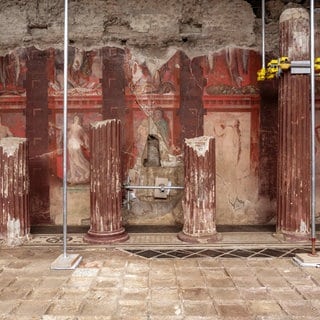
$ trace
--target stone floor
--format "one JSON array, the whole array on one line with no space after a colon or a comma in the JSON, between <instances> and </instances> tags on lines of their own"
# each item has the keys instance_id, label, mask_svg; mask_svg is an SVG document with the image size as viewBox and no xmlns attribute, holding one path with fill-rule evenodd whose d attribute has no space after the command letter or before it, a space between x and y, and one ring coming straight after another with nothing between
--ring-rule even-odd
<instances>
[{"instance_id":1,"label":"stone floor","mask_svg":"<svg viewBox=\"0 0 320 320\"><path fill-rule=\"evenodd\" d=\"M80 254L82 260L75 270L52 270L51 265L62 252L61 236L38 234L22 246L11 248L1 245L0 260L0 319L108 319L151 320L241 319L274 319L320 319L320 268L304 267L295 263L292 258L296 252L309 252L308 242L288 243L267 232L239 233L223 233L223 240L219 243L207 245L192 245L180 242L174 234L131 234L128 242L122 244L93 246L83 243L81 234L68 235L67 255ZM158 252L159 254L141 254L141 252ZM254 254L238 254L242 251ZM223 254L216 255L212 252L219 252ZM203 254L207 251L213 254Z\"/></svg>"}]
</instances>

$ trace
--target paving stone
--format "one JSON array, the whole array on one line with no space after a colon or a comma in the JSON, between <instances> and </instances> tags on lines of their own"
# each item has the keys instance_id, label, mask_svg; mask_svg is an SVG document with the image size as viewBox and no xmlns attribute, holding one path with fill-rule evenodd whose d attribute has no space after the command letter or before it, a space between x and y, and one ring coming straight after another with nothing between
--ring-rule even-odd
<instances>
[{"instance_id":1,"label":"paving stone","mask_svg":"<svg viewBox=\"0 0 320 320\"><path fill-rule=\"evenodd\" d=\"M137 274L149 272L149 261L145 261L145 260L143 261L132 261L128 262L127 266L126 267L126 273L130 273Z\"/></svg>"},{"instance_id":2,"label":"paving stone","mask_svg":"<svg viewBox=\"0 0 320 320\"><path fill-rule=\"evenodd\" d=\"M117 300L109 300L108 297L103 298L105 299L99 301L90 299L86 299L81 306L79 313L82 316L89 316L93 317L93 315L98 316L107 316L116 315L118 307Z\"/></svg>"},{"instance_id":3,"label":"paving stone","mask_svg":"<svg viewBox=\"0 0 320 320\"><path fill-rule=\"evenodd\" d=\"M146 317L148 314L148 303L147 301L135 300L123 300L119 299L117 314L124 318L129 319L134 315L135 318L138 319L143 316Z\"/></svg>"},{"instance_id":4,"label":"paving stone","mask_svg":"<svg viewBox=\"0 0 320 320\"><path fill-rule=\"evenodd\" d=\"M161 288L174 287L178 285L177 282L177 278L173 275L168 275L166 278L165 274L161 275L161 278L158 274L155 278L155 276L151 274L149 276L149 281L150 287L155 288Z\"/></svg>"},{"instance_id":5,"label":"paving stone","mask_svg":"<svg viewBox=\"0 0 320 320\"><path fill-rule=\"evenodd\" d=\"M235 286L240 287L258 288L264 287L264 286L257 278L253 277L233 277L232 280L233 281Z\"/></svg>"},{"instance_id":6,"label":"paving stone","mask_svg":"<svg viewBox=\"0 0 320 320\"><path fill-rule=\"evenodd\" d=\"M205 258L197 261L201 269L210 269L223 268L223 265L220 259L212 259Z\"/></svg>"},{"instance_id":7,"label":"paving stone","mask_svg":"<svg viewBox=\"0 0 320 320\"><path fill-rule=\"evenodd\" d=\"M300 287L299 288L299 292L305 299L309 300L320 299L320 287L318 286L306 287L302 286Z\"/></svg>"},{"instance_id":8,"label":"paving stone","mask_svg":"<svg viewBox=\"0 0 320 320\"><path fill-rule=\"evenodd\" d=\"M93 291L85 292L77 290L68 290L66 291L60 288L57 294L52 300L52 301L75 300L79 301L88 297L86 296Z\"/></svg>"},{"instance_id":9,"label":"paving stone","mask_svg":"<svg viewBox=\"0 0 320 320\"><path fill-rule=\"evenodd\" d=\"M151 269L149 272L149 276L150 278L159 279L163 279L167 277L170 278L176 278L176 274L177 274L176 270L172 268L170 271L170 269L168 270L164 269L161 267L157 268L159 269Z\"/></svg>"},{"instance_id":10,"label":"paving stone","mask_svg":"<svg viewBox=\"0 0 320 320\"><path fill-rule=\"evenodd\" d=\"M36 287L38 288L34 289L31 291L29 293L26 297L26 299L30 300L34 300L38 302L44 300L49 300L60 297L60 289L59 287L53 288L42 288Z\"/></svg>"},{"instance_id":11,"label":"paving stone","mask_svg":"<svg viewBox=\"0 0 320 320\"><path fill-rule=\"evenodd\" d=\"M193 277L191 276L190 278L182 277L178 278L177 281L178 285L182 288L192 288L205 287L206 285L206 281L202 278Z\"/></svg>"},{"instance_id":12,"label":"paving stone","mask_svg":"<svg viewBox=\"0 0 320 320\"><path fill-rule=\"evenodd\" d=\"M180 299L180 293L178 289L179 288L169 288L171 287L165 288L152 288L151 286L150 291L150 299L154 301L158 301L167 300L171 301Z\"/></svg>"},{"instance_id":13,"label":"paving stone","mask_svg":"<svg viewBox=\"0 0 320 320\"><path fill-rule=\"evenodd\" d=\"M231 268L243 268L248 267L246 259L227 259L221 258L221 263L226 269Z\"/></svg>"},{"instance_id":14,"label":"paving stone","mask_svg":"<svg viewBox=\"0 0 320 320\"><path fill-rule=\"evenodd\" d=\"M38 288L51 288L53 289L61 286L66 283L66 279L61 277L49 277L45 276L47 277L41 277L40 280L41 280L38 285Z\"/></svg>"},{"instance_id":15,"label":"paving stone","mask_svg":"<svg viewBox=\"0 0 320 320\"><path fill-rule=\"evenodd\" d=\"M108 302L110 300L115 300L119 297L121 290L120 288L114 288L110 287L108 288L93 288L85 293L85 297L82 292L82 297L87 299L96 300L94 299L100 300L106 298L107 298ZM73 294L71 293L70 293L71 295Z\"/></svg>"},{"instance_id":16,"label":"paving stone","mask_svg":"<svg viewBox=\"0 0 320 320\"><path fill-rule=\"evenodd\" d=\"M16 281L16 277L5 277L0 274L0 290L6 287L7 287L11 284Z\"/></svg>"},{"instance_id":17,"label":"paving stone","mask_svg":"<svg viewBox=\"0 0 320 320\"><path fill-rule=\"evenodd\" d=\"M44 316L40 319L43 320L79 320L79 317L77 316L67 316L51 315L42 315Z\"/></svg>"},{"instance_id":18,"label":"paving stone","mask_svg":"<svg viewBox=\"0 0 320 320\"><path fill-rule=\"evenodd\" d=\"M19 290L16 288L7 287L0 292L0 301L4 301L16 299L22 299L26 297L32 290L32 288L19 288Z\"/></svg>"},{"instance_id":19,"label":"paving stone","mask_svg":"<svg viewBox=\"0 0 320 320\"><path fill-rule=\"evenodd\" d=\"M179 262L174 259L163 259L159 260L155 259L156 260L152 260L149 262L149 266L150 270L154 269L159 270L168 270L168 272L174 271L176 267L180 265Z\"/></svg>"},{"instance_id":20,"label":"paving stone","mask_svg":"<svg viewBox=\"0 0 320 320\"><path fill-rule=\"evenodd\" d=\"M202 301L209 300L211 301L211 297L208 289L206 288L186 288L181 290L181 293L183 300L194 300L192 301L198 300Z\"/></svg>"},{"instance_id":21,"label":"paving stone","mask_svg":"<svg viewBox=\"0 0 320 320\"><path fill-rule=\"evenodd\" d=\"M255 319L256 320L292 320L294 319L290 316L286 315L257 315ZM302 320L301 318L298 320ZM305 320L304 317L303 319Z\"/></svg>"},{"instance_id":22,"label":"paving stone","mask_svg":"<svg viewBox=\"0 0 320 320\"><path fill-rule=\"evenodd\" d=\"M72 299L68 300L57 300L50 305L46 312L46 315L63 316L75 316L79 314L80 308L82 301L83 300L75 300Z\"/></svg>"},{"instance_id":23,"label":"paving stone","mask_svg":"<svg viewBox=\"0 0 320 320\"><path fill-rule=\"evenodd\" d=\"M221 317L217 315L212 315L210 316L187 316L183 317L183 320L221 320Z\"/></svg>"},{"instance_id":24,"label":"paving stone","mask_svg":"<svg viewBox=\"0 0 320 320\"><path fill-rule=\"evenodd\" d=\"M315 297L317 296L313 297L318 299L311 299L313 298L308 299L308 300L314 308L318 310L320 313L320 297Z\"/></svg>"},{"instance_id":25,"label":"paving stone","mask_svg":"<svg viewBox=\"0 0 320 320\"><path fill-rule=\"evenodd\" d=\"M231 288L235 287L235 285L233 281L229 278L224 278L226 277L220 279L214 278L210 278L205 280L207 288L208 287L225 288Z\"/></svg>"},{"instance_id":26,"label":"paving stone","mask_svg":"<svg viewBox=\"0 0 320 320\"><path fill-rule=\"evenodd\" d=\"M148 287L148 280L149 280L147 276L135 275L128 275L126 274L123 278L123 286L129 288L143 288Z\"/></svg>"},{"instance_id":27,"label":"paving stone","mask_svg":"<svg viewBox=\"0 0 320 320\"><path fill-rule=\"evenodd\" d=\"M6 269L13 269L17 270L18 269L22 269L27 266L31 262L20 260L18 261L14 261L9 263L6 267Z\"/></svg>"},{"instance_id":28,"label":"paving stone","mask_svg":"<svg viewBox=\"0 0 320 320\"><path fill-rule=\"evenodd\" d=\"M217 312L212 302L204 301L199 302L195 302L185 301L183 305L184 315L187 316L207 317L217 316Z\"/></svg>"},{"instance_id":29,"label":"paving stone","mask_svg":"<svg viewBox=\"0 0 320 320\"><path fill-rule=\"evenodd\" d=\"M99 270L103 267L104 261L91 259L89 260L83 261L83 258L79 265L80 268L98 268Z\"/></svg>"},{"instance_id":30,"label":"paving stone","mask_svg":"<svg viewBox=\"0 0 320 320\"><path fill-rule=\"evenodd\" d=\"M242 317L245 317L250 318L251 316L247 307L246 307L244 301L243 303L229 304L215 304L215 306L218 312L218 314L224 318L232 317L235 319Z\"/></svg>"},{"instance_id":31,"label":"paving stone","mask_svg":"<svg viewBox=\"0 0 320 320\"><path fill-rule=\"evenodd\" d=\"M282 309L278 303L274 301L264 300L252 301L252 300L248 302L248 308L251 313L257 315L284 315L284 313Z\"/></svg>"},{"instance_id":32,"label":"paving stone","mask_svg":"<svg viewBox=\"0 0 320 320\"><path fill-rule=\"evenodd\" d=\"M269 259L267 262L268 267L275 268L279 270L279 271L284 270L297 269L297 265L295 264L291 258L287 259Z\"/></svg>"},{"instance_id":33,"label":"paving stone","mask_svg":"<svg viewBox=\"0 0 320 320\"><path fill-rule=\"evenodd\" d=\"M70 320L117 320L120 318L116 315L107 315L99 316L97 315L93 317L92 314L87 316L84 315L78 316L75 318ZM56 320L55 318L54 320ZM121 318L120 320L122 320Z\"/></svg>"},{"instance_id":34,"label":"paving stone","mask_svg":"<svg viewBox=\"0 0 320 320\"><path fill-rule=\"evenodd\" d=\"M292 279L286 279L291 285L295 287L299 290L304 287L310 287L308 288L316 287L316 284L314 280L309 278L304 278L298 279L300 278L294 279L290 278Z\"/></svg>"},{"instance_id":35,"label":"paving stone","mask_svg":"<svg viewBox=\"0 0 320 320\"><path fill-rule=\"evenodd\" d=\"M77 253L84 257L77 270L50 270L50 265L60 253L59 249L51 250L39 248L22 248L3 250L6 260L0 270L0 313L8 312L5 319L79 320L99 319L108 320L206 320L238 320L314 320L320 317L320 301L319 268L302 268L293 263L291 258L230 258L150 259L142 258L115 248L77 248ZM36 316L29 309L34 303Z\"/></svg>"},{"instance_id":36,"label":"paving stone","mask_svg":"<svg viewBox=\"0 0 320 320\"><path fill-rule=\"evenodd\" d=\"M289 287L283 287L281 288L268 288L268 292L269 291L271 296L276 300L287 301L301 300L305 299L303 295L299 293L296 289Z\"/></svg>"},{"instance_id":37,"label":"paving stone","mask_svg":"<svg viewBox=\"0 0 320 320\"><path fill-rule=\"evenodd\" d=\"M288 285L288 281L281 277L258 277L258 280L263 286L268 287L275 287L282 288Z\"/></svg>"},{"instance_id":38,"label":"paving stone","mask_svg":"<svg viewBox=\"0 0 320 320\"><path fill-rule=\"evenodd\" d=\"M183 306L180 301L150 301L149 306L149 314L152 315L173 316L178 316L183 315Z\"/></svg>"},{"instance_id":39,"label":"paving stone","mask_svg":"<svg viewBox=\"0 0 320 320\"><path fill-rule=\"evenodd\" d=\"M240 293L242 297L246 300L272 300L273 298L270 294L269 290L266 290L268 289L264 287L254 288L245 288L241 287L243 288L239 288Z\"/></svg>"},{"instance_id":40,"label":"paving stone","mask_svg":"<svg viewBox=\"0 0 320 320\"><path fill-rule=\"evenodd\" d=\"M188 269L190 268L192 269L196 268L196 270L199 266L199 260L197 259L175 259L175 260L171 262L175 264L176 269L180 269L183 268L183 270L188 271L193 271Z\"/></svg>"},{"instance_id":41,"label":"paving stone","mask_svg":"<svg viewBox=\"0 0 320 320\"><path fill-rule=\"evenodd\" d=\"M18 317L21 316L29 316L31 320L32 318L36 317L40 318L43 314L45 314L51 303L52 302L41 300L40 304L39 301L35 300L32 301L22 301L20 305L15 309L15 313Z\"/></svg>"},{"instance_id":42,"label":"paving stone","mask_svg":"<svg viewBox=\"0 0 320 320\"><path fill-rule=\"evenodd\" d=\"M85 277L83 278L90 277L94 277L98 275L99 269L97 268L78 268L73 272L72 277Z\"/></svg>"},{"instance_id":43,"label":"paving stone","mask_svg":"<svg viewBox=\"0 0 320 320\"><path fill-rule=\"evenodd\" d=\"M12 310L17 308L20 305L21 301L17 299L10 299L12 300L0 301L0 307L1 315L3 315L4 316L9 314Z\"/></svg>"},{"instance_id":44,"label":"paving stone","mask_svg":"<svg viewBox=\"0 0 320 320\"><path fill-rule=\"evenodd\" d=\"M116 277L104 277L98 276L100 277L96 277L94 282L93 282L92 286L97 288L116 287L120 287L122 284L122 278Z\"/></svg>"},{"instance_id":45,"label":"paving stone","mask_svg":"<svg viewBox=\"0 0 320 320\"><path fill-rule=\"evenodd\" d=\"M302 317L309 316L313 316L315 320L316 319L320 317L320 315L319 311L315 308L314 308L310 302L311 301L301 300L297 300L293 302L285 301L278 301L281 306L289 315L294 316L298 316Z\"/></svg>"},{"instance_id":46,"label":"paving stone","mask_svg":"<svg viewBox=\"0 0 320 320\"><path fill-rule=\"evenodd\" d=\"M272 269L264 267L259 267L261 268L252 268L253 273L259 278L273 278L280 277L280 275L281 275L277 269Z\"/></svg>"},{"instance_id":47,"label":"paving stone","mask_svg":"<svg viewBox=\"0 0 320 320\"><path fill-rule=\"evenodd\" d=\"M147 319L144 320L188 320L208 320L205 318L201 317L201 319L198 317L197 319L192 317L186 317L179 315L181 316L172 316L154 315L147 315ZM210 320L216 320L212 318L211 318Z\"/></svg>"},{"instance_id":48,"label":"paving stone","mask_svg":"<svg viewBox=\"0 0 320 320\"><path fill-rule=\"evenodd\" d=\"M216 288L208 288L211 298L219 302L224 301L241 300L242 298L238 288L231 287L229 288L223 288L220 287Z\"/></svg>"},{"instance_id":49,"label":"paving stone","mask_svg":"<svg viewBox=\"0 0 320 320\"><path fill-rule=\"evenodd\" d=\"M202 269L201 272L206 279L226 278L228 277L228 274L224 268L214 268L210 269Z\"/></svg>"},{"instance_id":50,"label":"paving stone","mask_svg":"<svg viewBox=\"0 0 320 320\"><path fill-rule=\"evenodd\" d=\"M149 299L149 288L122 288L119 298L122 300L144 300ZM151 295L152 297L154 293L160 300L162 298L166 298L166 296L171 297L169 296L175 297L174 293L172 293L177 291L177 289L171 289L173 290L168 289L161 291L163 290L156 288L158 289L152 290L151 288ZM165 291L165 295L164 296L163 291Z\"/></svg>"},{"instance_id":51,"label":"paving stone","mask_svg":"<svg viewBox=\"0 0 320 320\"><path fill-rule=\"evenodd\" d=\"M248 275L254 276L255 274L255 268L250 268L245 266L243 267L230 267L226 268L225 273L232 277L248 277Z\"/></svg>"},{"instance_id":52,"label":"paving stone","mask_svg":"<svg viewBox=\"0 0 320 320\"><path fill-rule=\"evenodd\" d=\"M9 287L12 288L32 288L36 287L40 284L41 280L42 279L37 278L23 277L17 277L15 281L10 283Z\"/></svg>"},{"instance_id":53,"label":"paving stone","mask_svg":"<svg viewBox=\"0 0 320 320\"><path fill-rule=\"evenodd\" d=\"M125 266L121 266L123 267L102 267L100 270L98 275L102 277L116 277L114 278L122 277L124 274Z\"/></svg>"},{"instance_id":54,"label":"paving stone","mask_svg":"<svg viewBox=\"0 0 320 320\"><path fill-rule=\"evenodd\" d=\"M94 280L94 278L90 277L89 278L75 277L71 277L67 282L62 285L62 288L67 289L75 289L83 291L86 291L92 284Z\"/></svg>"}]
</instances>

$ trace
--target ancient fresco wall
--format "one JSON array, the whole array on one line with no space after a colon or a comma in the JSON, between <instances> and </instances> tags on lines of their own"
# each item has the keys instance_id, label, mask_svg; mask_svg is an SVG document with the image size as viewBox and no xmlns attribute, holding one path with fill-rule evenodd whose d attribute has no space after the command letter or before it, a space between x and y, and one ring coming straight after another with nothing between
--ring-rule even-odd
<instances>
[{"instance_id":1,"label":"ancient fresco wall","mask_svg":"<svg viewBox=\"0 0 320 320\"><path fill-rule=\"evenodd\" d=\"M256 72L261 66L261 11L256 1L166 1L165 5L158 1L81 1L70 1L68 76L68 207L68 223L74 225L89 224L90 202L89 186L90 140L90 123L106 119L119 119L123 125L122 136L122 182L133 185L152 185L160 183L183 186L183 139L204 135L214 136L216 140L217 224L256 224L273 223L275 211L277 109L276 88L270 82L257 85ZM61 224L61 208L63 88L63 3L59 1L43 2L34 0L13 2L6 0L0 3L0 94L1 136L27 137L29 144L30 190L31 224ZM183 190L172 190L162 198L152 190L137 189L123 192L123 211L125 224L182 224L183 216L181 202ZM293 5L280 0L266 1L267 19L266 51L270 57L278 56L278 17L285 6Z\"/></svg>"},{"instance_id":2,"label":"ancient fresco wall","mask_svg":"<svg viewBox=\"0 0 320 320\"><path fill-rule=\"evenodd\" d=\"M120 119L123 125L122 136L122 182L136 186L155 185L157 180L175 186L183 186L183 139L204 135L214 136L216 140L217 224L244 224L267 223L272 219L272 202L268 193L261 195L259 171L260 157L260 98L255 76L260 62L259 54L251 50L239 48L227 48L210 55L190 58L182 51L176 51L160 68L153 71L129 50L108 47L87 51L70 46L68 74L68 186L69 224L88 224L89 219L90 139L89 132L90 124L103 119L113 118ZM31 178L30 204L32 223L62 223L61 215L63 100L63 51L56 49L39 50L31 47L1 58L1 67L4 71L0 97L2 124L8 127L12 135L28 138L30 145L29 151L30 167L34 172ZM126 224L183 224L183 216L181 202L183 190L172 190L164 197L157 197L152 189L133 189L124 192L123 207L124 217Z\"/></svg>"}]
</instances>

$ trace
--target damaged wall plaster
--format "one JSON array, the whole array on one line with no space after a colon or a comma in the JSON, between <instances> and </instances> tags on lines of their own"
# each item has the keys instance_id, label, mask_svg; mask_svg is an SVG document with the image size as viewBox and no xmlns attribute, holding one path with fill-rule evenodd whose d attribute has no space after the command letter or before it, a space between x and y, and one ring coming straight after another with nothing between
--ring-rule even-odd
<instances>
[{"instance_id":1,"label":"damaged wall plaster","mask_svg":"<svg viewBox=\"0 0 320 320\"><path fill-rule=\"evenodd\" d=\"M258 1L246 1L242 0L222 1L169 0L164 3L155 0L119 1L111 0L105 1L101 0L93 1L82 0L78 1L69 1L69 38L70 44L80 48L88 49L106 46L114 46L130 48L135 55L143 60L148 57L146 62L150 70L156 69L164 63L172 54L172 50L181 49L191 57L203 55L230 46L235 46L259 50L261 46L261 19ZM64 4L62 0L47 1L27 0L12 1L4 0L0 4L0 55L4 55L16 48L35 46L42 50L50 47L63 48ZM266 51L271 52L276 52L278 47L278 19L282 10L289 5L302 1L292 1L288 5L286 1L272 0L266 2Z\"/></svg>"}]
</instances>

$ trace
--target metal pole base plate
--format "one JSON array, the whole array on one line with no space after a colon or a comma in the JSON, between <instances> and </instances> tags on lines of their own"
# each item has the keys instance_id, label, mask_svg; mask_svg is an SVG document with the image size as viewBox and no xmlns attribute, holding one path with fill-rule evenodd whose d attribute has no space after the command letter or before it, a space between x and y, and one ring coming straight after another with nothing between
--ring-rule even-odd
<instances>
[{"instance_id":1,"label":"metal pole base plate","mask_svg":"<svg viewBox=\"0 0 320 320\"><path fill-rule=\"evenodd\" d=\"M293 258L294 262L303 267L315 267L319 268L320 266L320 255L316 254L317 255L312 255L308 253L302 253L300 254L296 254L295 258L294 256Z\"/></svg>"},{"instance_id":2,"label":"metal pole base plate","mask_svg":"<svg viewBox=\"0 0 320 320\"><path fill-rule=\"evenodd\" d=\"M62 253L51 265L51 269L54 270L70 270L74 269L78 266L82 259L82 257L78 254L69 254L65 256Z\"/></svg>"}]
</instances>

